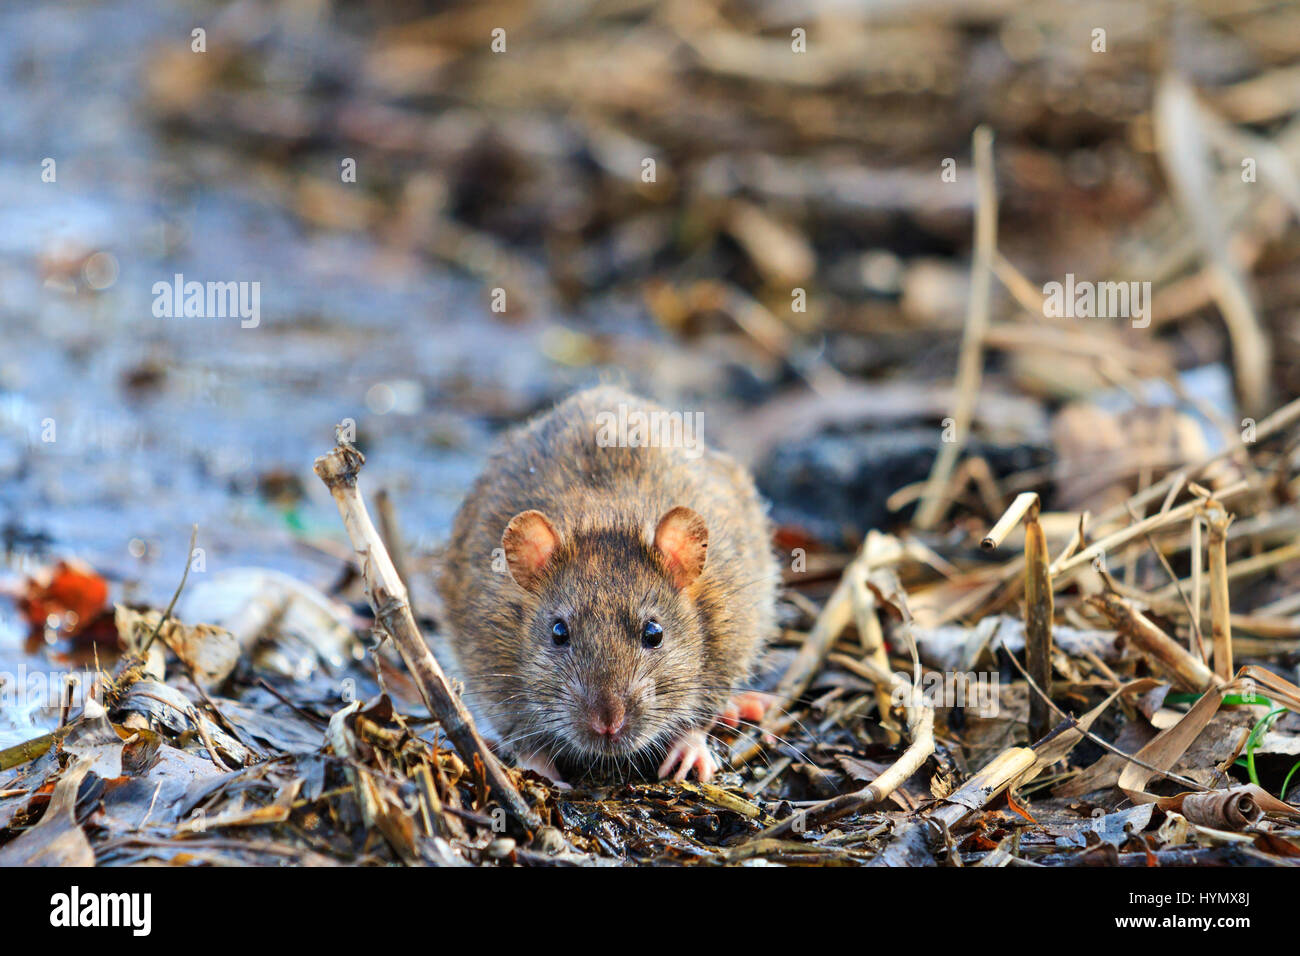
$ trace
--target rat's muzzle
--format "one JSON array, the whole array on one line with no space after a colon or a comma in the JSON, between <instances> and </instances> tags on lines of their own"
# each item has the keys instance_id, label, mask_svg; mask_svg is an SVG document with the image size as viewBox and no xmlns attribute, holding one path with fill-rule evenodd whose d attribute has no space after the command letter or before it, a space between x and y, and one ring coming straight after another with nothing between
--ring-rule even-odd
<instances>
[{"instance_id":1,"label":"rat's muzzle","mask_svg":"<svg viewBox=\"0 0 1300 956\"><path fill-rule=\"evenodd\" d=\"M611 742L617 741L622 734L626 725L626 705L621 698L611 693L603 693L591 709L588 720L590 728L598 737L606 738Z\"/></svg>"}]
</instances>

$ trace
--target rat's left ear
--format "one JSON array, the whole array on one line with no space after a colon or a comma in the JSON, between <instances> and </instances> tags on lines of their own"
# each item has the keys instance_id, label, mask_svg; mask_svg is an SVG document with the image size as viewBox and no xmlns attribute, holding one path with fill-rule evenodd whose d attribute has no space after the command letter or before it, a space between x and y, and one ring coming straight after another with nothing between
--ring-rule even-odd
<instances>
[{"instance_id":1,"label":"rat's left ear","mask_svg":"<svg viewBox=\"0 0 1300 956\"><path fill-rule=\"evenodd\" d=\"M654 547L663 559L674 585L679 589L685 589L698 578L705 564L708 535L706 523L698 513L688 507L678 506L665 513L659 522L654 535Z\"/></svg>"}]
</instances>

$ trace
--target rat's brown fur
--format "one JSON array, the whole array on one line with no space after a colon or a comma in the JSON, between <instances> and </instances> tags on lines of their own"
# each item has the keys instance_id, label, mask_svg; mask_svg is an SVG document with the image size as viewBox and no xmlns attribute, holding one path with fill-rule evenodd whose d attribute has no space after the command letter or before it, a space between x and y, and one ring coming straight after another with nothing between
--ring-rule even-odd
<instances>
[{"instance_id":1,"label":"rat's brown fur","mask_svg":"<svg viewBox=\"0 0 1300 956\"><path fill-rule=\"evenodd\" d=\"M581 392L508 434L472 488L455 521L438 586L448 612L452 644L467 682L471 705L489 719L516 753L538 752L585 768L608 759L663 753L672 739L692 728L707 726L732 693L743 688L763 644L774 630L778 567L770 547L771 527L749 474L728 456L705 448L694 459L681 447L600 447L596 441L600 411L665 411L616 387L602 386ZM707 557L699 577L679 592L654 540L657 522L677 505L695 510L707 523ZM502 552L502 535L513 517L532 508L543 513L559 535L559 544L530 592L511 575ZM616 742L592 734L587 718L603 693L627 699L627 733ZM646 649L639 638L647 617L664 627L663 645ZM570 644L557 648L550 635L556 617L569 623Z\"/></svg>"}]
</instances>

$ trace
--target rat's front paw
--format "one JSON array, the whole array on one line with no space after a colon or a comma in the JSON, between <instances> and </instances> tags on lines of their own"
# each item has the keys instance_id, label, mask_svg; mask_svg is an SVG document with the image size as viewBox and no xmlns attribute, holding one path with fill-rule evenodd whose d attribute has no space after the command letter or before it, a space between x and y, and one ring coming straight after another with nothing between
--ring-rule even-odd
<instances>
[{"instance_id":1,"label":"rat's front paw","mask_svg":"<svg viewBox=\"0 0 1300 956\"><path fill-rule=\"evenodd\" d=\"M562 776L549 756L541 750L533 753L519 756L515 762L520 769L530 770L548 779L558 789L571 789L570 785L562 779Z\"/></svg>"},{"instance_id":2,"label":"rat's front paw","mask_svg":"<svg viewBox=\"0 0 1300 956\"><path fill-rule=\"evenodd\" d=\"M732 696L721 714L717 716L717 721L733 729L743 722L755 724L761 722L767 711L777 700L774 695L757 691L745 691Z\"/></svg>"},{"instance_id":3,"label":"rat's front paw","mask_svg":"<svg viewBox=\"0 0 1300 956\"><path fill-rule=\"evenodd\" d=\"M694 768L699 780L707 783L720 768L708 745L706 733L703 729L695 729L685 733L673 743L666 759L658 770L659 778L664 779L671 775L674 780L683 782Z\"/></svg>"}]
</instances>

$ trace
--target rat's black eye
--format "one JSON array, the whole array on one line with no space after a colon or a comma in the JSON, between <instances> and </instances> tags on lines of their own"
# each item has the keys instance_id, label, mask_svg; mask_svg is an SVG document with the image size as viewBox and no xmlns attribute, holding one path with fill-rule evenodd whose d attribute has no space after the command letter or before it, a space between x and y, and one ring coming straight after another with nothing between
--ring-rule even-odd
<instances>
[{"instance_id":1,"label":"rat's black eye","mask_svg":"<svg viewBox=\"0 0 1300 956\"><path fill-rule=\"evenodd\" d=\"M649 621L644 624L642 635L642 641L645 646L649 648L656 648L663 642L663 629L656 621Z\"/></svg>"},{"instance_id":2,"label":"rat's black eye","mask_svg":"<svg viewBox=\"0 0 1300 956\"><path fill-rule=\"evenodd\" d=\"M561 647L569 642L569 631L566 623L563 619L558 619L552 624L551 632L554 644Z\"/></svg>"}]
</instances>

